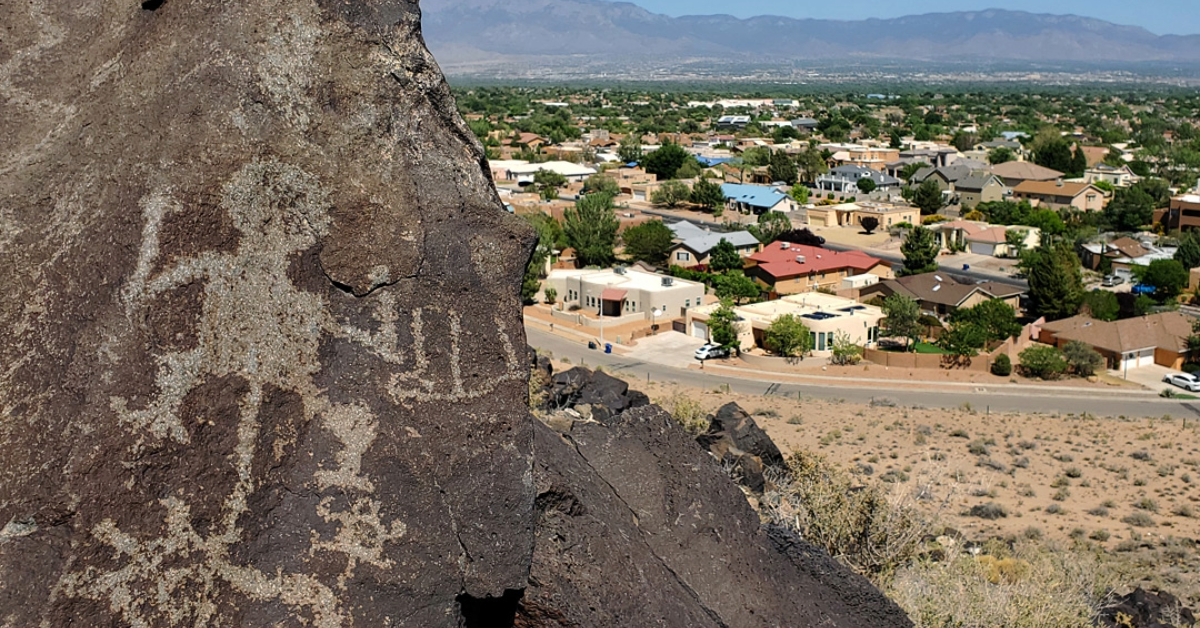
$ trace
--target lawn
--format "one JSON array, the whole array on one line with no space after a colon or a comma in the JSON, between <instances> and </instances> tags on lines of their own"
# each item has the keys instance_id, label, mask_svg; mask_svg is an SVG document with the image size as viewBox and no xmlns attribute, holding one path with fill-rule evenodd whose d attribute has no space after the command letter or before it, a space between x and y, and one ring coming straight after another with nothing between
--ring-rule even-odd
<instances>
[{"instance_id":1,"label":"lawn","mask_svg":"<svg viewBox=\"0 0 1200 628\"><path fill-rule=\"evenodd\" d=\"M947 354L947 352L941 348L933 344L926 342L918 342L915 346L915 352L922 354Z\"/></svg>"}]
</instances>

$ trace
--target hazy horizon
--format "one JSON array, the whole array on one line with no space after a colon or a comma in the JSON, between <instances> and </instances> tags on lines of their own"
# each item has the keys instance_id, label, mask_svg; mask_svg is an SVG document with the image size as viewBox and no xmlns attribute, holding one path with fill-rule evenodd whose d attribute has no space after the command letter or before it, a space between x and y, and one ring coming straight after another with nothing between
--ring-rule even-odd
<instances>
[{"instance_id":1,"label":"hazy horizon","mask_svg":"<svg viewBox=\"0 0 1200 628\"><path fill-rule=\"evenodd\" d=\"M800 4L778 0L745 0L735 5L715 0L609 0L630 2L653 12L672 16L691 15L726 14L741 18L770 15L798 18L853 20L876 18L885 19L921 14L999 9L1048 14L1070 14L1099 19L1122 25L1139 26L1157 35L1188 35L1200 33L1200 11L1188 11L1187 3L1171 0L1144 0L1135 4L1124 0L1069 0L1050 3L1034 0L918 0L898 4L892 0L860 0L849 11L847 5L830 5Z\"/></svg>"}]
</instances>

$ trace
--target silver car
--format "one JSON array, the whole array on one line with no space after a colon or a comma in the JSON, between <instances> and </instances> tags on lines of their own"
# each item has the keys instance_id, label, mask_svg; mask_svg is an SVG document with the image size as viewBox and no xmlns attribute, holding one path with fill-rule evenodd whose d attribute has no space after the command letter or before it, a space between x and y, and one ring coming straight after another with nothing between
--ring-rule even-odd
<instances>
[{"instance_id":1,"label":"silver car","mask_svg":"<svg viewBox=\"0 0 1200 628\"><path fill-rule=\"evenodd\" d=\"M1191 392L1200 392L1200 378L1195 375L1186 373L1180 373L1178 374L1171 374L1164 377L1163 381L1170 384L1184 389Z\"/></svg>"}]
</instances>

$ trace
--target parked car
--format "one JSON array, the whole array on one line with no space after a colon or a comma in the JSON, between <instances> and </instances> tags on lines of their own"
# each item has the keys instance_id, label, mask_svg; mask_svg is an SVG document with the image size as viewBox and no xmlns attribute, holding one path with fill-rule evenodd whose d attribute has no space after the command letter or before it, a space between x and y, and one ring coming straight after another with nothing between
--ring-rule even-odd
<instances>
[{"instance_id":1,"label":"parked car","mask_svg":"<svg viewBox=\"0 0 1200 628\"><path fill-rule=\"evenodd\" d=\"M729 356L729 349L713 343L708 343L696 350L695 354L695 358L702 361L704 360L725 357Z\"/></svg>"},{"instance_id":2,"label":"parked car","mask_svg":"<svg viewBox=\"0 0 1200 628\"><path fill-rule=\"evenodd\" d=\"M1124 278L1118 275L1108 275L1103 278L1102 285L1106 287L1111 287L1119 285L1125 282Z\"/></svg>"},{"instance_id":3,"label":"parked car","mask_svg":"<svg viewBox=\"0 0 1200 628\"><path fill-rule=\"evenodd\" d=\"M1184 389L1191 392L1200 392L1200 378L1195 375L1186 373L1179 373L1177 374L1170 374L1164 377L1163 381L1170 384Z\"/></svg>"}]
</instances>

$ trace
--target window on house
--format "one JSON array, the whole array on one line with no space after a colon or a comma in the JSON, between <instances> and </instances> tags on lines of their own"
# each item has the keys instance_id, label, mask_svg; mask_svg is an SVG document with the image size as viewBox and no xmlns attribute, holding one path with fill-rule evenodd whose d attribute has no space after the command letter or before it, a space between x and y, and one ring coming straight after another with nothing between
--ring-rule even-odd
<instances>
[{"instance_id":1,"label":"window on house","mask_svg":"<svg viewBox=\"0 0 1200 628\"><path fill-rule=\"evenodd\" d=\"M810 332L810 334L812 341L813 346L815 347L817 343L817 334L814 332Z\"/></svg>"},{"instance_id":2,"label":"window on house","mask_svg":"<svg viewBox=\"0 0 1200 628\"><path fill-rule=\"evenodd\" d=\"M690 261L690 254L686 252L677 252L677 260L684 261Z\"/></svg>"}]
</instances>

